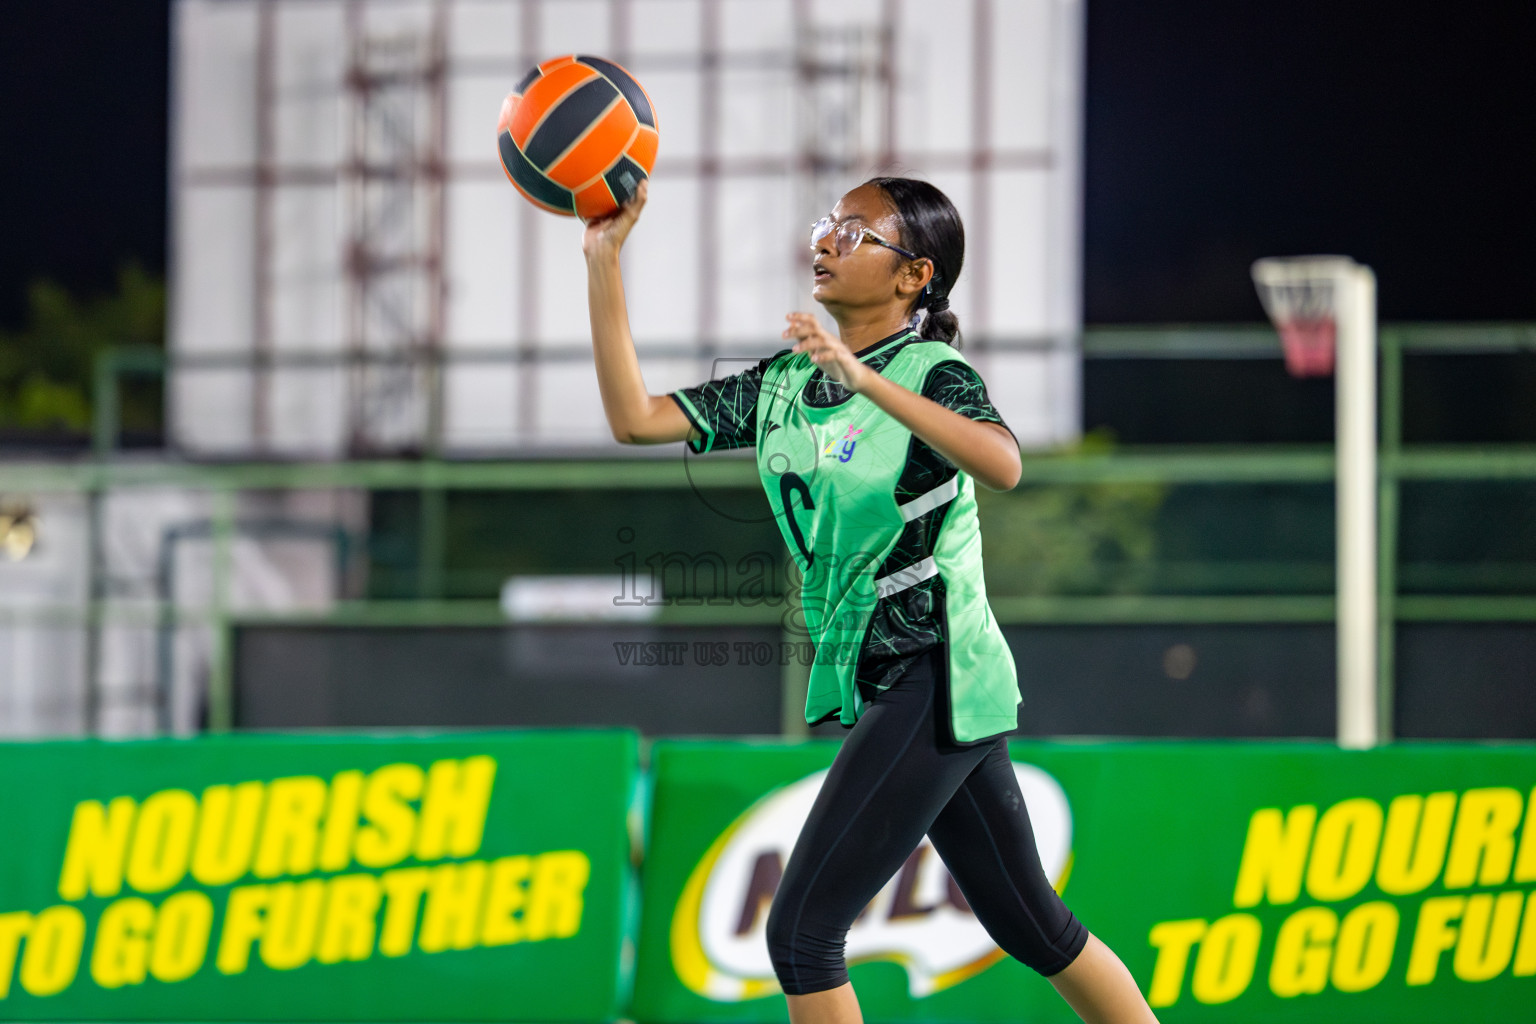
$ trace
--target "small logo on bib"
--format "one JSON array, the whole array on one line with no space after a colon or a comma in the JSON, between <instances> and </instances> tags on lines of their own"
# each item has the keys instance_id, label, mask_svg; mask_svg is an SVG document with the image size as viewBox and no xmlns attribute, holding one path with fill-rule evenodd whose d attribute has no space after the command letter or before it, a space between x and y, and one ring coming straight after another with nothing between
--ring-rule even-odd
<instances>
[{"instance_id":1,"label":"small logo on bib","mask_svg":"<svg viewBox=\"0 0 1536 1024\"><path fill-rule=\"evenodd\" d=\"M831 455L835 454L840 462L847 462L852 457L857 441L855 435L862 433L862 428L856 428L850 423L846 433L843 437L835 439L824 448L823 455Z\"/></svg>"}]
</instances>

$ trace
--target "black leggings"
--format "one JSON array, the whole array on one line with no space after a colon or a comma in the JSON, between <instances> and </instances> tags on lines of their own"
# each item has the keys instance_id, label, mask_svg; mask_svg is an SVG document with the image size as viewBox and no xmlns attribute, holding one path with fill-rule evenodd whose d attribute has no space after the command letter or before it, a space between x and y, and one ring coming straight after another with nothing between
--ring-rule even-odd
<instances>
[{"instance_id":1,"label":"black leggings","mask_svg":"<svg viewBox=\"0 0 1536 1024\"><path fill-rule=\"evenodd\" d=\"M843 742L787 863L766 924L768 947L778 980L786 994L800 995L835 988L849 981L843 952L850 925L927 834L978 919L1001 949L1046 977L1070 965L1088 941L1088 931L1058 897L1041 866L1028 814L1008 755L1005 737L973 746L956 746L949 738L936 679L946 650L941 645L875 698Z\"/></svg>"}]
</instances>

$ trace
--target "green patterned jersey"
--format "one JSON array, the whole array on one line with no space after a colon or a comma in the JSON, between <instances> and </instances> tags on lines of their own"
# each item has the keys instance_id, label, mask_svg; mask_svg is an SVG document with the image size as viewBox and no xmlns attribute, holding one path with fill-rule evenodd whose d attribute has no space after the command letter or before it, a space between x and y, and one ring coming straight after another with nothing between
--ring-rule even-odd
<instances>
[{"instance_id":1,"label":"green patterned jersey","mask_svg":"<svg viewBox=\"0 0 1536 1024\"><path fill-rule=\"evenodd\" d=\"M736 375L671 394L702 437L689 444L695 452L756 445L763 485L803 577L802 605L817 651L807 712L809 722L835 716L850 726L875 692L891 684L919 655L943 644L949 649L950 668L965 675L950 686L988 698L954 706L954 737L965 743L1012 727L1017 690L1011 657L986 607L980 561L980 544L971 478L863 396L855 396L820 372L805 355L784 350ZM970 418L1003 424L978 374L955 349L902 332L861 350L860 360L892 380Z\"/></svg>"},{"instance_id":2,"label":"green patterned jersey","mask_svg":"<svg viewBox=\"0 0 1536 1024\"><path fill-rule=\"evenodd\" d=\"M678 404L702 438L687 443L695 453L754 446L757 442L756 408L764 374L773 362L792 353L787 347L736 374L672 392L670 396ZM1007 425L991 402L982 379L971 365L957 358L943 361L932 367L919 393L969 418ZM825 407L841 404L852 396L842 385L815 369L806 385L804 397L808 404ZM870 346L862 361L879 373L904 346L890 346L891 341L905 338L909 332L900 332ZM914 457L924 461L947 461L919 439Z\"/></svg>"}]
</instances>

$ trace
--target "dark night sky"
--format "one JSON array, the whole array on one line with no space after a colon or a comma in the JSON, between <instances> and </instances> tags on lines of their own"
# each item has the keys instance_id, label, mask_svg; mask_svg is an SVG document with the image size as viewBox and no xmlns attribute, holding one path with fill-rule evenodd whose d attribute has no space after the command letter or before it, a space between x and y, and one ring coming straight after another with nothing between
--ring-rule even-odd
<instances>
[{"instance_id":1,"label":"dark night sky","mask_svg":"<svg viewBox=\"0 0 1536 1024\"><path fill-rule=\"evenodd\" d=\"M24 310L26 284L37 276L49 276L73 288L102 291L113 286L118 266L130 257L159 272L165 269L168 7L162 0L27 0L5 5L0 40L0 130L5 152L0 164L0 216L5 238L0 247L0 327L14 327Z\"/></svg>"},{"instance_id":2,"label":"dark night sky","mask_svg":"<svg viewBox=\"0 0 1536 1024\"><path fill-rule=\"evenodd\" d=\"M1085 216L1085 317L1091 323L1262 320L1246 271L1256 256L1340 251L1372 264L1380 281L1380 309L1384 319L1536 319L1536 5L1525 0L1481 0L1460 6L1371 0L1089 0ZM164 269L168 7L150 0L8 4L0 40L0 135L7 148L0 175L5 244L0 246L0 326L16 326L27 281L42 274L81 289L105 289L125 258Z\"/></svg>"},{"instance_id":3,"label":"dark night sky","mask_svg":"<svg viewBox=\"0 0 1536 1024\"><path fill-rule=\"evenodd\" d=\"M1372 265L1378 277L1380 315L1385 319L1536 319L1536 4L1525 0L1477 0L1463 5L1353 0L1089 0L1084 317L1091 323L1263 320L1247 272L1259 256L1337 251Z\"/></svg>"}]
</instances>

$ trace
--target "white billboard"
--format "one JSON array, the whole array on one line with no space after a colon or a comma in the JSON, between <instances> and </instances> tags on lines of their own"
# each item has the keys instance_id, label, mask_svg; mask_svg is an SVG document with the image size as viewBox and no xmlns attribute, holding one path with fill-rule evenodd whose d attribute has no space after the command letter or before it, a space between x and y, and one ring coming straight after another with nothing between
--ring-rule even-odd
<instances>
[{"instance_id":1,"label":"white billboard","mask_svg":"<svg viewBox=\"0 0 1536 1024\"><path fill-rule=\"evenodd\" d=\"M591 362L579 222L535 210L506 181L496 154L495 123L502 98L533 63L564 53L595 53L623 63L645 86L657 110L661 144L648 207L624 254L630 314L647 388L655 394L739 370L779 348L784 312L812 308L805 231L841 192L876 172L927 177L950 195L966 220L968 261L950 302L996 404L1025 445L1070 438L1078 428L1080 133L1083 9L1079 0L967 0L946 5L901 0L177 0L172 27L172 436L185 452L221 456L332 457L438 449L448 454L619 453L606 428Z\"/></svg>"}]
</instances>

